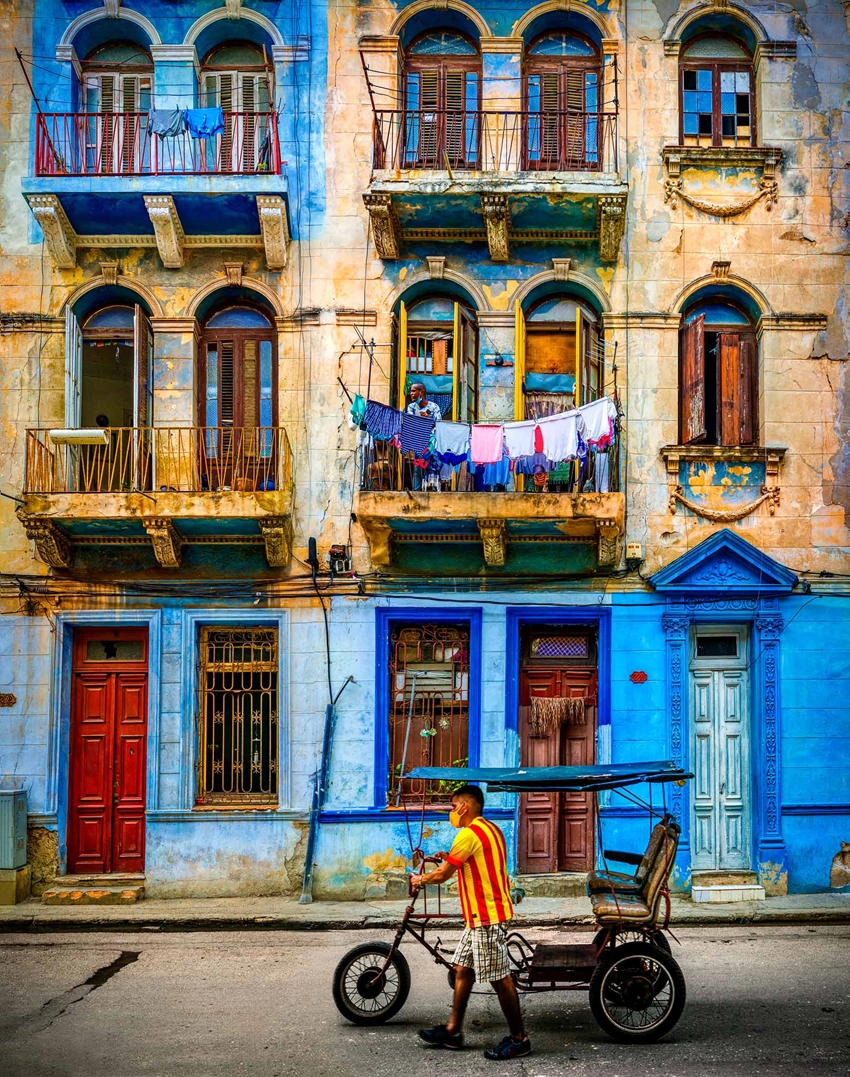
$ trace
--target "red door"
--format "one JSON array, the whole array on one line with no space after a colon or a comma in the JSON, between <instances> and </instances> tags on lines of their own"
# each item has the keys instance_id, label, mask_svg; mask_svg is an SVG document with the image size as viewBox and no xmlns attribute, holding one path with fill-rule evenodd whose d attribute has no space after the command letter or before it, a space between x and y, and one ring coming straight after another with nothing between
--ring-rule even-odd
<instances>
[{"instance_id":1,"label":"red door","mask_svg":"<svg viewBox=\"0 0 850 1077\"><path fill-rule=\"evenodd\" d=\"M80 630L75 637L72 694L69 807L68 866L69 873L143 873L144 869L147 717L147 638L144 630Z\"/></svg>"},{"instance_id":2,"label":"red door","mask_svg":"<svg viewBox=\"0 0 850 1077\"><path fill-rule=\"evenodd\" d=\"M596 702L596 669L575 667L523 668L520 679L520 724L521 764L532 766L585 765L595 762ZM521 873L545 873L558 871L585 872L592 869L594 860L594 821L592 796L584 793L538 793L521 795L520 804L519 867ZM566 722L546 736L532 736L530 727L531 697L580 697L585 700L584 723Z\"/></svg>"}]
</instances>

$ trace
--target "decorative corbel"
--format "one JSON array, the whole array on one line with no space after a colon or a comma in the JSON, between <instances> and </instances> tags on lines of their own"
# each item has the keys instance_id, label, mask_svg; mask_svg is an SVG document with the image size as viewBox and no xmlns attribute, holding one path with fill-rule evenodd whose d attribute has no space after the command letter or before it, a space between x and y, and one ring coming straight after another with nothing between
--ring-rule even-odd
<instances>
[{"instance_id":1,"label":"decorative corbel","mask_svg":"<svg viewBox=\"0 0 850 1077\"><path fill-rule=\"evenodd\" d=\"M50 567L65 569L70 567L73 555L70 541L64 530L51 520L32 516L25 512L23 508L18 508L15 513L24 528L28 539L32 540L35 544L38 557Z\"/></svg>"},{"instance_id":2,"label":"decorative corbel","mask_svg":"<svg viewBox=\"0 0 850 1077\"><path fill-rule=\"evenodd\" d=\"M160 566L167 568L175 568L180 566L182 558L182 538L170 518L162 517L143 517L143 526L150 537L156 559Z\"/></svg>"},{"instance_id":3,"label":"decorative corbel","mask_svg":"<svg viewBox=\"0 0 850 1077\"><path fill-rule=\"evenodd\" d=\"M507 536L505 520L499 519L479 519L477 522L483 545L484 560L487 565L497 567L504 566L506 562L507 544Z\"/></svg>"},{"instance_id":4,"label":"decorative corbel","mask_svg":"<svg viewBox=\"0 0 850 1077\"><path fill-rule=\"evenodd\" d=\"M241 15L241 0L225 0L226 13L226 17L231 20L238 20Z\"/></svg>"},{"instance_id":5,"label":"decorative corbel","mask_svg":"<svg viewBox=\"0 0 850 1077\"><path fill-rule=\"evenodd\" d=\"M570 272L571 262L571 258L553 258L552 262L555 281L564 282L568 281Z\"/></svg>"},{"instance_id":6,"label":"decorative corbel","mask_svg":"<svg viewBox=\"0 0 850 1077\"><path fill-rule=\"evenodd\" d=\"M34 217L42 229L49 252L57 268L64 269L73 269L76 265L76 252L77 236L66 215L58 196L49 195L28 195L27 199Z\"/></svg>"},{"instance_id":7,"label":"decorative corbel","mask_svg":"<svg viewBox=\"0 0 850 1077\"><path fill-rule=\"evenodd\" d=\"M427 256L426 259L430 279L436 280L440 280L444 279L445 273L446 258L443 256Z\"/></svg>"},{"instance_id":8,"label":"decorative corbel","mask_svg":"<svg viewBox=\"0 0 850 1077\"><path fill-rule=\"evenodd\" d=\"M615 521L602 519L597 521L596 527L597 535L598 563L599 567L608 566L615 566L619 559L619 541L620 531Z\"/></svg>"},{"instance_id":9,"label":"decorative corbel","mask_svg":"<svg viewBox=\"0 0 850 1077\"><path fill-rule=\"evenodd\" d=\"M618 258L620 245L625 229L626 207L626 194L614 194L612 195L600 195L598 201L600 260L607 262L616 262Z\"/></svg>"},{"instance_id":10,"label":"decorative corbel","mask_svg":"<svg viewBox=\"0 0 850 1077\"><path fill-rule=\"evenodd\" d=\"M287 263L287 249L290 237L285 201L280 195L258 195L256 199L267 265L270 270L280 270L285 268Z\"/></svg>"},{"instance_id":11,"label":"decorative corbel","mask_svg":"<svg viewBox=\"0 0 850 1077\"><path fill-rule=\"evenodd\" d=\"M181 268L184 262L184 242L185 236L173 198L169 195L144 195L144 201L150 219L153 224L157 248L164 268Z\"/></svg>"},{"instance_id":12,"label":"decorative corbel","mask_svg":"<svg viewBox=\"0 0 850 1077\"><path fill-rule=\"evenodd\" d=\"M267 562L271 568L285 568L289 566L291 554L291 544L292 534L290 517L282 516L259 517L258 523L264 539Z\"/></svg>"},{"instance_id":13,"label":"decorative corbel","mask_svg":"<svg viewBox=\"0 0 850 1077\"><path fill-rule=\"evenodd\" d=\"M224 262L225 275L229 285L236 287L241 287L243 274L243 264L235 262Z\"/></svg>"},{"instance_id":14,"label":"decorative corbel","mask_svg":"<svg viewBox=\"0 0 850 1077\"><path fill-rule=\"evenodd\" d=\"M402 231L399 218L390 194L384 193L364 193L363 198L371 219L373 239L378 256L385 260L394 260L400 257Z\"/></svg>"},{"instance_id":15,"label":"decorative corbel","mask_svg":"<svg viewBox=\"0 0 850 1077\"><path fill-rule=\"evenodd\" d=\"M104 284L111 286L117 285L117 279L119 271L119 263L116 261L103 261L99 263Z\"/></svg>"},{"instance_id":16,"label":"decorative corbel","mask_svg":"<svg viewBox=\"0 0 850 1077\"><path fill-rule=\"evenodd\" d=\"M507 195L492 193L484 193L481 197L487 239L491 260L495 262L505 262L509 260L509 245L510 211Z\"/></svg>"}]
</instances>

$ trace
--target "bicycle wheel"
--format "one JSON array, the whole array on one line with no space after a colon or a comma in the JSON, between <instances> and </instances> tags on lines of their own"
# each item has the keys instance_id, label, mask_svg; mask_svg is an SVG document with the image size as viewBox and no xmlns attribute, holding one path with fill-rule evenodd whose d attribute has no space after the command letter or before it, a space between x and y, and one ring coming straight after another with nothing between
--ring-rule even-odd
<instances>
[{"instance_id":1,"label":"bicycle wheel","mask_svg":"<svg viewBox=\"0 0 850 1077\"><path fill-rule=\"evenodd\" d=\"M683 974L674 959L662 949L645 942L633 942L617 946L605 953L593 973L589 988L590 1007L596 1021L607 1034L621 1042L654 1042L670 1032L681 1016L687 998Z\"/></svg>"},{"instance_id":2,"label":"bicycle wheel","mask_svg":"<svg viewBox=\"0 0 850 1077\"><path fill-rule=\"evenodd\" d=\"M632 928L616 932L613 943L614 947L633 942L646 942L663 949L668 955L672 953L669 941L663 931L659 930L651 933ZM602 929L594 937L593 944L597 947L608 934L607 929Z\"/></svg>"},{"instance_id":3,"label":"bicycle wheel","mask_svg":"<svg viewBox=\"0 0 850 1077\"><path fill-rule=\"evenodd\" d=\"M379 1024L388 1020L402 1008L408 996L410 987L410 970L405 958L397 949L393 954L389 964L383 969L392 946L383 942L372 942L356 946L344 956L335 970L333 982L333 999L340 1013L351 1023L365 1025Z\"/></svg>"}]
</instances>

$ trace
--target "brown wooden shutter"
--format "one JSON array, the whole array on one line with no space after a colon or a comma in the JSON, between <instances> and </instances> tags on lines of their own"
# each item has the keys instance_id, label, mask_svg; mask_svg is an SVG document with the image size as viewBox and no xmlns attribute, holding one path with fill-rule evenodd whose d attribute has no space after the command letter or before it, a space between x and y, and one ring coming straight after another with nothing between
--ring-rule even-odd
<instances>
[{"instance_id":1,"label":"brown wooden shutter","mask_svg":"<svg viewBox=\"0 0 850 1077\"><path fill-rule=\"evenodd\" d=\"M439 94L440 72L438 68L420 71L420 117L419 156L422 162L435 166L438 152L439 134Z\"/></svg>"},{"instance_id":2,"label":"brown wooden shutter","mask_svg":"<svg viewBox=\"0 0 850 1077\"><path fill-rule=\"evenodd\" d=\"M234 340L225 340L220 342L219 393L219 426L233 426L234 418Z\"/></svg>"},{"instance_id":3,"label":"brown wooden shutter","mask_svg":"<svg viewBox=\"0 0 850 1077\"><path fill-rule=\"evenodd\" d=\"M718 442L722 445L738 445L739 441L741 373L740 364L740 341L737 333L720 333L718 338L719 381L720 393L720 425Z\"/></svg>"},{"instance_id":4,"label":"brown wooden shutter","mask_svg":"<svg viewBox=\"0 0 850 1077\"><path fill-rule=\"evenodd\" d=\"M221 136L221 149L220 166L223 171L230 171L233 165L234 115L233 84L234 78L231 72L219 74L219 105L224 112L225 128Z\"/></svg>"},{"instance_id":5,"label":"brown wooden shutter","mask_svg":"<svg viewBox=\"0 0 850 1077\"><path fill-rule=\"evenodd\" d=\"M554 73L544 73L541 79L542 125L542 157L547 163L558 162L560 157L559 150L560 107L559 76Z\"/></svg>"},{"instance_id":6,"label":"brown wooden shutter","mask_svg":"<svg viewBox=\"0 0 850 1077\"><path fill-rule=\"evenodd\" d=\"M742 335L739 340L740 353L739 358L740 383L739 390L739 445L748 445L756 443L757 417L757 391L756 342L753 337Z\"/></svg>"},{"instance_id":7,"label":"brown wooden shutter","mask_svg":"<svg viewBox=\"0 0 850 1077\"><path fill-rule=\"evenodd\" d=\"M704 345L704 316L700 315L682 329L680 337L680 436L682 444L689 444L703 439L706 435L705 410Z\"/></svg>"},{"instance_id":8,"label":"brown wooden shutter","mask_svg":"<svg viewBox=\"0 0 850 1077\"><path fill-rule=\"evenodd\" d=\"M256 427L258 423L258 410L257 389L258 385L257 356L257 341L253 339L246 339L243 343L243 413L242 424L246 429Z\"/></svg>"},{"instance_id":9,"label":"brown wooden shutter","mask_svg":"<svg viewBox=\"0 0 850 1077\"><path fill-rule=\"evenodd\" d=\"M563 157L568 168L584 160L584 136L585 124L583 115L585 98L585 73L583 69L574 69L565 71L566 139Z\"/></svg>"},{"instance_id":10,"label":"brown wooden shutter","mask_svg":"<svg viewBox=\"0 0 850 1077\"><path fill-rule=\"evenodd\" d=\"M465 71L445 71L445 103L446 117L445 148L450 164L456 167L463 163L465 119ZM439 161L436 166L444 168L445 162Z\"/></svg>"}]
</instances>

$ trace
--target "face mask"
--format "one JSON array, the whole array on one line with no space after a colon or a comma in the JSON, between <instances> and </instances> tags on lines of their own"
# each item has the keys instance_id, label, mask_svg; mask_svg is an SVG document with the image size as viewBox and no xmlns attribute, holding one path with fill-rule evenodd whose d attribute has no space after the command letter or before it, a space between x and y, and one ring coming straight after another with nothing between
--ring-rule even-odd
<instances>
[{"instance_id":1,"label":"face mask","mask_svg":"<svg viewBox=\"0 0 850 1077\"><path fill-rule=\"evenodd\" d=\"M461 828L462 825L459 811L452 809L449 815L449 820L451 824L454 828Z\"/></svg>"}]
</instances>

